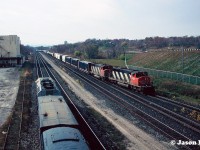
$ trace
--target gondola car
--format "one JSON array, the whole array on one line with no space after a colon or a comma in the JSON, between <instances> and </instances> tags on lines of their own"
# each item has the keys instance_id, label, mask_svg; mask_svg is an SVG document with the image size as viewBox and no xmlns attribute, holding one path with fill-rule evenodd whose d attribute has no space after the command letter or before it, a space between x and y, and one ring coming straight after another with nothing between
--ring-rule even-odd
<instances>
[{"instance_id":1,"label":"gondola car","mask_svg":"<svg viewBox=\"0 0 200 150\"><path fill-rule=\"evenodd\" d=\"M54 96L51 95L47 96L42 96L38 97L38 111L40 123L40 127L41 145L42 149L47 150L67 149L88 150L89 148L85 140L78 127L79 125L71 111L62 96Z\"/></svg>"},{"instance_id":2,"label":"gondola car","mask_svg":"<svg viewBox=\"0 0 200 150\"><path fill-rule=\"evenodd\" d=\"M36 82L37 90L37 95L39 98L39 96L54 95L60 95L60 91L56 85L53 79L49 77L45 77L43 78L39 78L34 82Z\"/></svg>"}]
</instances>

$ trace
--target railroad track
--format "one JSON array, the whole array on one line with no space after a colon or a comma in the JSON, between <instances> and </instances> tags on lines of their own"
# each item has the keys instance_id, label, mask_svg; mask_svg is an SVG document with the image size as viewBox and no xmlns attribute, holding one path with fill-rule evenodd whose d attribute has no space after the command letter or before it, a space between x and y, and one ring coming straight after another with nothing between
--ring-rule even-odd
<instances>
[{"instance_id":1,"label":"railroad track","mask_svg":"<svg viewBox=\"0 0 200 150\"><path fill-rule=\"evenodd\" d=\"M24 128L24 123L23 121L25 120L28 109L24 111L24 104L28 103L29 99L30 101L30 96L29 91L31 82L25 77L21 77L20 80L20 84L16 101L14 107L13 106L12 116L9 122L9 123L6 136L5 139L3 148L4 150L15 149L17 150L20 149L20 144L21 132Z\"/></svg>"},{"instance_id":2,"label":"railroad track","mask_svg":"<svg viewBox=\"0 0 200 150\"><path fill-rule=\"evenodd\" d=\"M165 113L167 117L173 118L178 121L184 126L189 126L189 128L191 128L199 133L200 133L200 124L196 120L190 119L185 115L187 114L180 114L173 110L183 109L183 107L185 111L195 111L200 112L200 109L196 107L185 104L179 102L171 101L173 100L168 100L164 98L159 96L155 97L150 96L146 97L139 95L136 94L131 91L126 91L128 90L117 86L115 86L117 91L119 92L123 91L122 92L129 97L135 97L137 102L142 103L145 105L147 105L151 106L152 109L156 108L157 111L163 110L162 111L161 113ZM119 87L119 91L118 89Z\"/></svg>"},{"instance_id":3,"label":"railroad track","mask_svg":"<svg viewBox=\"0 0 200 150\"><path fill-rule=\"evenodd\" d=\"M40 67L41 69L39 59L39 55L36 54L35 57L35 66L38 79L40 77L42 77L42 73Z\"/></svg>"},{"instance_id":4,"label":"railroad track","mask_svg":"<svg viewBox=\"0 0 200 150\"><path fill-rule=\"evenodd\" d=\"M18 91L18 94L16 99L15 104L13 108L11 118L10 118L6 136L5 137L3 148L5 150L15 149L18 150L21 148L21 133L25 130L27 130L27 125L29 121L28 112L29 114L29 108L25 107L28 106L31 100L31 96L30 91L31 91L32 81L29 73L25 75L23 75L20 79L20 83ZM47 76L47 72L45 72L45 70L44 66L41 62L41 58L40 56L36 56L35 59L35 63L37 68L37 75L38 77L42 77Z\"/></svg>"},{"instance_id":5,"label":"railroad track","mask_svg":"<svg viewBox=\"0 0 200 150\"><path fill-rule=\"evenodd\" d=\"M42 60L41 56L38 54L36 54L36 63L37 71L37 75L38 79L40 77L50 77L50 76L47 70L43 61Z\"/></svg>"},{"instance_id":6,"label":"railroad track","mask_svg":"<svg viewBox=\"0 0 200 150\"><path fill-rule=\"evenodd\" d=\"M200 107L194 106L184 103L177 101L171 100L171 99L160 96L156 96L154 99L162 102L163 103L167 103L165 104L172 106L168 108L170 109L176 113L180 113L179 114L198 123L200 123Z\"/></svg>"},{"instance_id":7,"label":"railroad track","mask_svg":"<svg viewBox=\"0 0 200 150\"><path fill-rule=\"evenodd\" d=\"M166 109L170 109L170 110L175 112L178 113L178 112L174 110L183 109L181 108L187 109L184 111L195 111L199 113L200 113L200 106L194 106L181 102L180 102L166 98L162 96L156 95L155 97L153 96L148 95L148 96L148 98L152 103L156 103L162 106L168 108ZM133 96L140 96L141 98L141 95L142 94L135 94L138 92L133 92L133 90L127 90L127 88L124 88L117 85L112 85L117 88L118 88L123 91L132 95ZM179 114L182 115L185 117L189 117L183 114ZM170 107L166 107L167 104ZM143 97L147 97L147 96L142 96ZM199 121L195 120L193 121L197 121L197 122ZM192 121L192 118L191 119Z\"/></svg>"},{"instance_id":8,"label":"railroad track","mask_svg":"<svg viewBox=\"0 0 200 150\"><path fill-rule=\"evenodd\" d=\"M117 88L115 93L119 93L126 95L126 98L121 98L121 96L116 96L118 95L112 93L114 92L109 89L114 89L114 87L112 86L108 86L110 87L105 89L106 86L104 82L102 82L102 85L96 84L97 82L96 83L91 81L91 75L89 79L84 76L79 74L80 72L75 71L75 68L71 69L70 66L66 67L66 64L64 64L55 59L54 59L57 63L68 71L72 72L77 76L82 79L86 81L97 90L101 93L105 95L110 99L114 101L128 110L134 115L138 115L141 118L147 122L152 126L153 126L166 135L172 139L177 140L186 140L184 141L196 140L200 139L199 137L200 133L199 128L199 124L194 122L193 121L176 114L173 112L161 106L153 104L147 100L138 96L137 97L131 94L127 94L127 92L122 92ZM149 109L149 111L153 111L158 114L157 117L155 115L151 115L144 110ZM195 149L198 147L196 146L190 146L190 148ZM130 102L132 101L137 102L137 107L135 107L136 103ZM142 103L142 106L139 106L138 103ZM123 99L131 99L128 101ZM181 127L182 129L180 130L177 128ZM160 117L162 120L157 119ZM168 117L167 121L164 120ZM183 130L188 130L186 131Z\"/></svg>"},{"instance_id":9,"label":"railroad track","mask_svg":"<svg viewBox=\"0 0 200 150\"><path fill-rule=\"evenodd\" d=\"M53 73L53 72L41 57L39 55L40 59L40 64L42 64L44 68L42 69L45 70L46 70L48 75L55 80L55 81L57 85L60 89L62 93L62 95L67 101L68 106L69 106L73 113L75 117L81 126L81 130L82 132L89 144L91 149L105 149L105 148L102 144L98 138L87 123L79 111L73 103L71 99L68 95L65 90L62 86L62 82L64 81L59 80L56 74Z\"/></svg>"}]
</instances>

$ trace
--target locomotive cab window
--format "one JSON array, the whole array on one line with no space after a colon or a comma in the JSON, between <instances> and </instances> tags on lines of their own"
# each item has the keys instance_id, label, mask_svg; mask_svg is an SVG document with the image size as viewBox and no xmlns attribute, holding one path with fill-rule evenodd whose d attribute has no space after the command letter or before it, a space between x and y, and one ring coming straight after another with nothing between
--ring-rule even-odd
<instances>
[{"instance_id":1,"label":"locomotive cab window","mask_svg":"<svg viewBox=\"0 0 200 150\"><path fill-rule=\"evenodd\" d=\"M112 67L110 66L103 66L102 69L112 69Z\"/></svg>"},{"instance_id":2,"label":"locomotive cab window","mask_svg":"<svg viewBox=\"0 0 200 150\"><path fill-rule=\"evenodd\" d=\"M147 76L148 76L148 73L147 72L143 72L144 75Z\"/></svg>"},{"instance_id":3,"label":"locomotive cab window","mask_svg":"<svg viewBox=\"0 0 200 150\"><path fill-rule=\"evenodd\" d=\"M147 72L139 72L135 74L135 77L139 78L140 77L144 76L148 76Z\"/></svg>"}]
</instances>

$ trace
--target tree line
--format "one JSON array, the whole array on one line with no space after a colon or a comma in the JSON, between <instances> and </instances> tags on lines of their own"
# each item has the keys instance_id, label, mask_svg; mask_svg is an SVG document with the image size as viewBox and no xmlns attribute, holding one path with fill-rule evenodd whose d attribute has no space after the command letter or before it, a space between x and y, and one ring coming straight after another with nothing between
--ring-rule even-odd
<instances>
[{"instance_id":1,"label":"tree line","mask_svg":"<svg viewBox=\"0 0 200 150\"><path fill-rule=\"evenodd\" d=\"M55 45L50 48L50 51L55 52L62 53L68 55L72 55L81 58L86 58L90 59L97 58L117 58L123 55L124 55L125 52L130 51L147 51L150 49L160 49L168 47L172 48L178 48L182 47L187 48L200 48L200 36L195 37L193 36L187 37L189 36L184 36L182 37L148 37L144 39L137 40L119 39L112 39L114 40L108 39L103 40L97 39L88 39L85 41L72 44L66 42L65 44Z\"/></svg>"}]
</instances>

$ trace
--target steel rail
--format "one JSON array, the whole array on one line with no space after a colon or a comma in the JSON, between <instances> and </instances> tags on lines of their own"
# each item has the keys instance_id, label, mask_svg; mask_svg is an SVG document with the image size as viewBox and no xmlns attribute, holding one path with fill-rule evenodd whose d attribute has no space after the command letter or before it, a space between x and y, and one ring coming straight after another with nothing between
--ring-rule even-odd
<instances>
[{"instance_id":1,"label":"steel rail","mask_svg":"<svg viewBox=\"0 0 200 150\"><path fill-rule=\"evenodd\" d=\"M79 120L81 122L81 126L84 125L85 125L85 129L83 130L86 130L86 128L88 132L87 134L92 137L94 138L89 139L91 143L90 142L91 149L103 149L105 150L105 148L91 128L82 115L71 99L68 94L67 94L65 90L62 86L60 82L59 82L55 76L46 64L45 62L45 67L46 67L51 77L53 78L60 88L62 92L67 99L70 103L71 107L72 106L71 108L75 111L72 111L77 113L76 116L78 115L79 117L78 121ZM44 58L43 59L44 61Z\"/></svg>"},{"instance_id":2,"label":"steel rail","mask_svg":"<svg viewBox=\"0 0 200 150\"><path fill-rule=\"evenodd\" d=\"M173 115L179 117L183 120L185 119L187 123L188 122L192 127L193 125L198 129L200 129L200 123L199 121L189 117L188 115L194 111L200 114L200 108L193 106L180 102L175 101L161 96L156 96L156 97L148 95L147 97L149 102L147 102L157 106L162 107L167 111ZM118 88L122 91L132 96L139 98L144 99L143 97L144 97L143 95L139 95L134 92L131 91L123 88L116 85L112 85L117 88ZM178 113L177 110L181 110L182 113ZM189 113L184 113L184 112L188 112ZM183 111L180 109L184 109Z\"/></svg>"},{"instance_id":3,"label":"steel rail","mask_svg":"<svg viewBox=\"0 0 200 150\"><path fill-rule=\"evenodd\" d=\"M125 89L120 88L120 90L116 88L115 90L121 93L122 93L130 98L134 98L132 96L136 97L138 99L133 99L139 103L141 103L146 106L149 105L149 107L160 112L160 113L164 114L169 117L179 122L183 125L188 127L192 129L200 134L200 124L194 121L184 117L170 110L169 110L166 108L157 104L147 100L144 98L138 95L125 91ZM122 91L123 89L123 93Z\"/></svg>"},{"instance_id":4,"label":"steel rail","mask_svg":"<svg viewBox=\"0 0 200 150\"><path fill-rule=\"evenodd\" d=\"M9 121L9 126L8 124L7 132L4 142L3 149L6 150L11 148L9 147L15 147L14 149L20 150L19 149L19 147L21 135L21 131L22 127L21 129L23 118L23 110L24 104L23 106L24 100L25 91L26 87L25 89L26 80L24 78L23 83L22 103L20 105L20 103L15 101L14 109L12 113L12 115ZM11 134L11 130L14 123L14 125L18 125L17 122L17 120L18 122L20 118L19 127L18 133L17 135L19 136L14 137L13 138L15 132L14 133L12 132ZM22 110L17 110L21 112L19 117L18 114L19 112L16 112L17 114L14 113L16 110L18 106L20 108L21 105L21 109ZM18 116L18 118L16 120L15 117ZM9 136L11 135L12 133L12 136ZM10 139L11 137L12 137L12 139ZM16 122L14 122L15 120Z\"/></svg>"},{"instance_id":5,"label":"steel rail","mask_svg":"<svg viewBox=\"0 0 200 150\"><path fill-rule=\"evenodd\" d=\"M175 105L184 107L188 109L193 110L200 112L200 108L193 106L180 102L172 100L168 98L166 98L162 96L157 95L159 96L155 97L156 99L164 101L168 103L171 103Z\"/></svg>"},{"instance_id":6,"label":"steel rail","mask_svg":"<svg viewBox=\"0 0 200 150\"><path fill-rule=\"evenodd\" d=\"M39 61L39 57L37 52L36 55L36 63L37 75L38 79L39 77L43 77L43 76L40 65Z\"/></svg>"},{"instance_id":7,"label":"steel rail","mask_svg":"<svg viewBox=\"0 0 200 150\"><path fill-rule=\"evenodd\" d=\"M180 133L178 134L180 134L184 137L186 138L184 139L191 140ZM73 73L77 74L73 69L72 71L69 67L68 69L70 69ZM95 84L95 86L92 86L95 88L99 85ZM108 91L105 91L102 93L106 92ZM89 82L91 81L89 80L88 80ZM117 101L116 101L117 103L119 102ZM79 74L78 76L80 76ZM115 96L114 94L113 96ZM177 120L176 118L175 120ZM66 66L65 65L65 67L66 67ZM103 89L102 88L102 90L103 90ZM112 98L112 97L111 96L111 98ZM168 116L169 116L169 115L168 114ZM182 121L182 123L183 123L183 122ZM169 128L170 128L170 127L169 126Z\"/></svg>"},{"instance_id":8,"label":"steel rail","mask_svg":"<svg viewBox=\"0 0 200 150\"><path fill-rule=\"evenodd\" d=\"M46 74L48 74L44 77L50 77L50 75L47 69L47 67L45 67L45 64L44 59L43 61L41 54L40 56L40 60L44 67L45 73ZM44 73L43 72L43 74L44 74Z\"/></svg>"},{"instance_id":9,"label":"steel rail","mask_svg":"<svg viewBox=\"0 0 200 150\"><path fill-rule=\"evenodd\" d=\"M20 140L21 136L21 132L23 119L24 106L25 94L26 90L25 86L26 82L26 79L24 79L24 85L23 94L22 105L21 109L22 109L20 116L21 116L20 127L19 132L19 136L17 137L19 137L18 141L17 150L19 150L20 146L21 138Z\"/></svg>"},{"instance_id":10,"label":"steel rail","mask_svg":"<svg viewBox=\"0 0 200 150\"><path fill-rule=\"evenodd\" d=\"M131 97L133 96L126 94L128 93L123 92L120 90L109 85L109 87L115 90L120 93L125 95L137 102L143 104L141 105L145 105L145 106L155 110L156 111L157 111L166 116L180 123L184 126L186 126L191 129L199 133L200 135L200 125L197 123L184 117L169 110L168 110L165 108L154 103L152 103L145 99L137 95L133 95L137 98ZM70 68L67 68L70 70L75 74L82 78L86 79L88 82L92 82L92 81L87 79L83 76L78 73ZM100 82L102 83L108 85L104 82ZM97 86L99 86L96 83L94 84ZM187 124L184 122L185 120L187 123ZM68 66L64 66L65 68ZM191 126L194 125L195 127ZM61 64L63 65L62 62ZM94 79L96 79L95 77ZM103 88L102 90L104 90Z\"/></svg>"}]
</instances>

